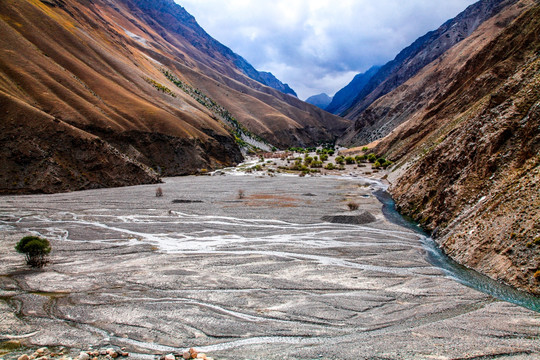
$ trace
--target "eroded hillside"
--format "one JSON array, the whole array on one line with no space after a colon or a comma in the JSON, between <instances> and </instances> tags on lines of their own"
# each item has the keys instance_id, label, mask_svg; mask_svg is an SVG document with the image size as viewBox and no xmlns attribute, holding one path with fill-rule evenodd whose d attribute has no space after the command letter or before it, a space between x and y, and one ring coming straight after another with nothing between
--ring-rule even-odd
<instances>
[{"instance_id":1,"label":"eroded hillside","mask_svg":"<svg viewBox=\"0 0 540 360\"><path fill-rule=\"evenodd\" d=\"M379 69L360 90L353 94L353 101L349 100L347 107L336 112L354 121L354 125L342 136L340 142L349 145L374 141L388 135L390 131L424 107L452 80L452 72L466 62L468 58L474 54L495 36L514 18L522 12L524 6L529 6L534 1L500 0L482 0L470 6L457 16L440 26L437 30L427 33L399 53L396 58ZM447 51L460 44L465 40L469 45L464 51L456 55L441 73L429 72L430 79L419 79L418 75L422 73L426 74L425 67L433 67L448 58ZM480 27L482 31L475 31ZM472 41L471 36L476 34ZM330 106L329 111L334 110Z\"/></svg>"},{"instance_id":2,"label":"eroded hillside","mask_svg":"<svg viewBox=\"0 0 540 360\"><path fill-rule=\"evenodd\" d=\"M485 44L453 74L452 82L421 111L417 111L380 143L375 151L398 161L391 190L400 211L411 216L426 228L432 230L445 251L455 259L484 273L532 292L540 293L540 168L540 6L536 5L506 26L493 40ZM432 72L448 59L453 59L468 48L465 42L448 52L442 62L431 64L414 80L420 82L440 73Z\"/></svg>"},{"instance_id":3,"label":"eroded hillside","mask_svg":"<svg viewBox=\"0 0 540 360\"><path fill-rule=\"evenodd\" d=\"M268 74L258 72L240 57L210 37L197 24L194 18L171 0L73 0L8 0L0 2L0 100L3 105L0 127L1 161L0 192L50 192L155 182L159 176L183 175L235 164L243 159L239 147L252 139L259 144L266 142L275 146L310 145L322 140L332 140L350 124L346 121L263 84L259 81L285 86ZM97 158L114 165L99 166Z\"/></svg>"}]
</instances>

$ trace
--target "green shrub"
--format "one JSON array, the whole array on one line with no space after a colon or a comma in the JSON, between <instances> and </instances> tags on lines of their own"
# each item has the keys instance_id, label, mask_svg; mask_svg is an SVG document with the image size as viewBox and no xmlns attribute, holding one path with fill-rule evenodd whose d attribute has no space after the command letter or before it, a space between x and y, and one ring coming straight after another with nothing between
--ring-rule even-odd
<instances>
[{"instance_id":1,"label":"green shrub","mask_svg":"<svg viewBox=\"0 0 540 360\"><path fill-rule=\"evenodd\" d=\"M33 267L42 267L48 262L46 257L51 251L51 246L48 240L35 236L25 236L19 241L15 247L16 251L20 253L25 254L27 264Z\"/></svg>"},{"instance_id":2,"label":"green shrub","mask_svg":"<svg viewBox=\"0 0 540 360\"><path fill-rule=\"evenodd\" d=\"M320 155L320 160L323 161L327 161L329 156L327 155L329 154L324 153Z\"/></svg>"},{"instance_id":3,"label":"green shrub","mask_svg":"<svg viewBox=\"0 0 540 360\"><path fill-rule=\"evenodd\" d=\"M355 158L355 160L357 164L361 164L362 162L366 161L366 156L362 155L357 155Z\"/></svg>"},{"instance_id":4,"label":"green shrub","mask_svg":"<svg viewBox=\"0 0 540 360\"><path fill-rule=\"evenodd\" d=\"M311 161L310 167L313 168L321 168L323 167L323 163L320 161L313 161L312 163Z\"/></svg>"},{"instance_id":5,"label":"green shrub","mask_svg":"<svg viewBox=\"0 0 540 360\"><path fill-rule=\"evenodd\" d=\"M308 156L306 156L304 160L304 164L307 166L308 166L315 160L312 157Z\"/></svg>"},{"instance_id":6,"label":"green shrub","mask_svg":"<svg viewBox=\"0 0 540 360\"><path fill-rule=\"evenodd\" d=\"M328 163L325 167L325 169L330 170L334 170L335 168L334 164L332 163Z\"/></svg>"},{"instance_id":7,"label":"green shrub","mask_svg":"<svg viewBox=\"0 0 540 360\"><path fill-rule=\"evenodd\" d=\"M337 156L335 159L335 163L338 164L343 165L345 163L345 159L341 156Z\"/></svg>"},{"instance_id":8,"label":"green shrub","mask_svg":"<svg viewBox=\"0 0 540 360\"><path fill-rule=\"evenodd\" d=\"M362 147L361 151L365 152L369 150L369 148L367 147Z\"/></svg>"},{"instance_id":9,"label":"green shrub","mask_svg":"<svg viewBox=\"0 0 540 360\"><path fill-rule=\"evenodd\" d=\"M367 156L367 160L371 163L373 163L377 160L377 156L374 154L370 154Z\"/></svg>"},{"instance_id":10,"label":"green shrub","mask_svg":"<svg viewBox=\"0 0 540 360\"><path fill-rule=\"evenodd\" d=\"M347 165L348 164L354 164L356 162L354 158L350 156L346 157L344 158L346 159L344 159Z\"/></svg>"}]
</instances>

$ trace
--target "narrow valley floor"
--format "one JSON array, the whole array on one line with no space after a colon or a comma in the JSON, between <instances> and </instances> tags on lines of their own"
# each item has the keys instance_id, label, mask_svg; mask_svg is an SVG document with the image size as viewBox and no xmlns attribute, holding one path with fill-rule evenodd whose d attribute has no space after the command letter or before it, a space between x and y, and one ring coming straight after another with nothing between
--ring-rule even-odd
<instances>
[{"instance_id":1,"label":"narrow valley floor","mask_svg":"<svg viewBox=\"0 0 540 360\"><path fill-rule=\"evenodd\" d=\"M179 351L191 346L218 359L535 359L540 358L540 314L491 297L445 277L442 271L428 263L419 234L385 220L380 203L371 192L381 186L375 181L357 178L277 176L271 177L229 175L164 179L162 198L155 196L156 185L97 190L53 195L0 197L0 339L18 338L31 345L62 345L85 350L111 345L125 346L134 357ZM29 269L13 246L26 234L40 234L52 241L51 264L40 270ZM323 216L360 214L367 210L376 220L362 225L328 223L322 220ZM347 203L357 203L360 209L350 213Z\"/></svg>"}]
</instances>

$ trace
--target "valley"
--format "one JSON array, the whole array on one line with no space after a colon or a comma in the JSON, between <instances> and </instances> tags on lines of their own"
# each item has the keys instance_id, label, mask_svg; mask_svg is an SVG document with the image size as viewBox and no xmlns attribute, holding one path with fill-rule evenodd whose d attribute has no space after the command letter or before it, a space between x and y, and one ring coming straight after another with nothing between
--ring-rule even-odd
<instances>
[{"instance_id":1,"label":"valley","mask_svg":"<svg viewBox=\"0 0 540 360\"><path fill-rule=\"evenodd\" d=\"M60 194L1 197L0 202L0 225L3 233L1 274L3 306L1 333L35 346L58 345L85 350L113 346L126 347L132 358L143 358L158 353L181 352L190 346L219 359L393 358L397 359L487 357L533 358L540 354L538 342L539 313L497 299L456 282L448 272L429 262L425 236L388 220L374 192L386 188L379 180L347 176L323 176L317 177L242 175L228 170L225 175L173 178L164 179L162 198L154 195L157 184ZM22 258L11 250L18 238L29 232L41 234L51 240L54 248L49 265L42 270L27 269ZM351 216L367 210L374 218L361 226L321 221L327 215ZM360 208L352 213L346 205L354 200Z\"/></svg>"},{"instance_id":2,"label":"valley","mask_svg":"<svg viewBox=\"0 0 540 360\"><path fill-rule=\"evenodd\" d=\"M0 313L0 360L35 360L18 356L43 346L66 349L71 360L82 351L126 348L132 358L148 360L173 352L178 360L190 346L218 359L538 359L540 355L540 5L538 0L480 0L410 44L385 64L372 64L332 96L322 93L301 101L293 89L269 72L256 70L247 60L209 35L183 7L173 0L5 0L0 2ZM51 262L42 269L29 268L13 247L28 234L44 236L52 242Z\"/></svg>"}]
</instances>

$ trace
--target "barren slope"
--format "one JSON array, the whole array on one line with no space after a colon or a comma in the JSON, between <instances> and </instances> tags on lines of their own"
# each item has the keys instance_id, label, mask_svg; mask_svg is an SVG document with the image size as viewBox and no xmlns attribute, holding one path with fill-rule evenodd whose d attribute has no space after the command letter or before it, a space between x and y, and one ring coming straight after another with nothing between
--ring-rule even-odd
<instances>
[{"instance_id":1,"label":"barren slope","mask_svg":"<svg viewBox=\"0 0 540 360\"><path fill-rule=\"evenodd\" d=\"M183 9L169 0L91 0L7 0L0 2L0 99L6 106L1 116L0 131L3 173L0 182L0 192L49 192L148 182L148 165L161 175L180 175L237 163L241 158L237 136L250 131L279 146L314 144L319 140L331 140L347 126L348 122L254 80L246 75L248 66L240 61L241 57L209 37ZM103 151L97 148L80 149L72 146L88 136L96 137L108 147L112 147L119 161L138 165L128 173L120 166L106 167L106 171L94 168L74 154L81 150L85 157L99 156ZM55 134L65 127L73 129L62 142ZM163 74L167 71L183 83L179 88ZM27 148L35 149L22 161L17 154ZM71 155L61 160L56 156L56 151ZM58 126L46 126L44 118ZM63 171L73 174L73 178L63 176ZM44 180L54 173L56 180ZM158 180L155 172L151 181Z\"/></svg>"},{"instance_id":2,"label":"barren slope","mask_svg":"<svg viewBox=\"0 0 540 360\"><path fill-rule=\"evenodd\" d=\"M394 128L423 106L434 96L434 92L439 91L439 86L425 90L421 87L410 89L410 80L426 68L441 60L447 51L471 36L479 26L490 20L492 30L482 32L486 38L476 39L477 42L489 41L497 31L508 23L508 19L511 15L516 16L516 6L517 0L482 0L470 6L456 17L448 21L439 28L421 37L408 47L399 53L396 58L379 69L355 96L354 101L350 101L347 109L339 112L344 116L356 122L340 140L343 144L352 145L360 143L365 144L385 136ZM462 64L469 56L478 50L472 45L455 60L454 67ZM395 90L399 91L403 95L395 102L390 104L386 101L377 101ZM443 82L452 80L447 74L441 74L439 78L434 77L430 82ZM493 16L500 16L501 12L507 15L497 21L492 21ZM515 9L509 15L507 7ZM398 99L395 95L391 99ZM476 47L482 47L481 43Z\"/></svg>"},{"instance_id":3,"label":"barren slope","mask_svg":"<svg viewBox=\"0 0 540 360\"><path fill-rule=\"evenodd\" d=\"M429 230L434 230L439 242L452 257L489 275L533 292L540 293L540 191L538 187L540 179L540 6L536 5L508 26L493 40L485 44L456 72L451 72L453 81L444 87L445 91L435 98L425 110L418 111L376 147L375 151L398 161L397 179L391 189L400 210L414 218ZM423 81L427 89L434 85L425 79L441 75L437 71L447 59L454 60L469 49L465 42L448 53L441 63L431 64L415 81Z\"/></svg>"}]
</instances>

